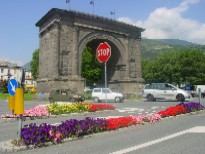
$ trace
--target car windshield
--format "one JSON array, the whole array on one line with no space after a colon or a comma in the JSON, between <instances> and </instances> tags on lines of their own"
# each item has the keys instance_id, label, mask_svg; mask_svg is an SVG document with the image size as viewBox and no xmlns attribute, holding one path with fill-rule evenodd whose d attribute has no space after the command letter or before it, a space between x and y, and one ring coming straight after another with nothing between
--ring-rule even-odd
<instances>
[{"instance_id":1,"label":"car windshield","mask_svg":"<svg viewBox=\"0 0 205 154\"><path fill-rule=\"evenodd\" d=\"M75 94L75 92L69 89L65 91L68 93L66 94Z\"/></svg>"},{"instance_id":2,"label":"car windshield","mask_svg":"<svg viewBox=\"0 0 205 154\"><path fill-rule=\"evenodd\" d=\"M169 84L164 83L166 84L162 83L152 83L154 84L149 84L145 86L145 89L152 89L165 90L176 90L176 87L173 86Z\"/></svg>"},{"instance_id":3,"label":"car windshield","mask_svg":"<svg viewBox=\"0 0 205 154\"><path fill-rule=\"evenodd\" d=\"M59 94L60 92L60 90L54 90L50 93L55 94Z\"/></svg>"},{"instance_id":4,"label":"car windshield","mask_svg":"<svg viewBox=\"0 0 205 154\"><path fill-rule=\"evenodd\" d=\"M102 92L105 93L110 93L112 92L108 89L102 89Z\"/></svg>"}]
</instances>

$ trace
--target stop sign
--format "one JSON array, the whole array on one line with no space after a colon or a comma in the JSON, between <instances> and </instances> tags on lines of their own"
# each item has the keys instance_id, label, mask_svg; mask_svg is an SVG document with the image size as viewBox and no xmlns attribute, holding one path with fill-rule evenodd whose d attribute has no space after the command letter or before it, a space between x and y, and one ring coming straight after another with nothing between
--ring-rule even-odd
<instances>
[{"instance_id":1,"label":"stop sign","mask_svg":"<svg viewBox=\"0 0 205 154\"><path fill-rule=\"evenodd\" d=\"M107 42L103 42L105 43L99 43L101 44L97 47L96 52L96 56L99 61L99 62L103 63L104 62L108 62L106 61L110 58L111 54L111 48Z\"/></svg>"}]
</instances>

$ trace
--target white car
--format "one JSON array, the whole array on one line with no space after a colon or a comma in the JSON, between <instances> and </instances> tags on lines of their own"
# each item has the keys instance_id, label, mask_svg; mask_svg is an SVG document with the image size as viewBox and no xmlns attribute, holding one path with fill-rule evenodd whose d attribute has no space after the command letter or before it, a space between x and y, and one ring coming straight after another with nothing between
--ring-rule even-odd
<instances>
[{"instance_id":1,"label":"white car","mask_svg":"<svg viewBox=\"0 0 205 154\"><path fill-rule=\"evenodd\" d=\"M109 101L122 102L124 101L124 97L122 93L119 93L113 92L108 88L94 88L92 91L92 98L95 103L102 101L105 101L107 96L107 100Z\"/></svg>"},{"instance_id":2,"label":"white car","mask_svg":"<svg viewBox=\"0 0 205 154\"><path fill-rule=\"evenodd\" d=\"M149 84L146 84L142 93L142 97L145 98L149 101L156 101L156 99L161 99L174 100L181 101L190 100L191 96L188 92L182 89L178 88L173 85L166 83L153 83Z\"/></svg>"}]
</instances>

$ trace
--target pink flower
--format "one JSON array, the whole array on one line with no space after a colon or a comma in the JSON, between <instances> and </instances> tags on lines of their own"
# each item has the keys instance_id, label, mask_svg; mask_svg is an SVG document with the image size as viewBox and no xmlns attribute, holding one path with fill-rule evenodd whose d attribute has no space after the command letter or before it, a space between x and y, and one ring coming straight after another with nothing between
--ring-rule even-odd
<instances>
[{"instance_id":1,"label":"pink flower","mask_svg":"<svg viewBox=\"0 0 205 154\"><path fill-rule=\"evenodd\" d=\"M49 131L49 136L51 136L51 138L54 134L52 130Z\"/></svg>"}]
</instances>

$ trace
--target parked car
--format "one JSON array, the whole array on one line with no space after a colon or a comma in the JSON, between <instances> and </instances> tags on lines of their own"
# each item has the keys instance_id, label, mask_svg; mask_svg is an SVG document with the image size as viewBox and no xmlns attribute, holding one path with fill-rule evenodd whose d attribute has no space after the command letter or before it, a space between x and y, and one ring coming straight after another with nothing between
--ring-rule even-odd
<instances>
[{"instance_id":1,"label":"parked car","mask_svg":"<svg viewBox=\"0 0 205 154\"><path fill-rule=\"evenodd\" d=\"M92 99L93 99L95 103L102 101L105 101L106 99L106 94L107 96L107 100L109 101L122 102L124 101L124 97L122 93L113 92L108 88L94 88L92 91Z\"/></svg>"},{"instance_id":2,"label":"parked car","mask_svg":"<svg viewBox=\"0 0 205 154\"><path fill-rule=\"evenodd\" d=\"M78 94L75 92L69 89L58 89L56 90L52 90L51 94L50 92L49 100L52 104L52 102L60 101L64 101L79 102L83 102L85 99L86 98L82 95Z\"/></svg>"},{"instance_id":3,"label":"parked car","mask_svg":"<svg viewBox=\"0 0 205 154\"><path fill-rule=\"evenodd\" d=\"M190 92L193 97L199 97L199 96L201 92L201 97L203 97L204 99L205 95L205 85L195 85L195 86L194 90Z\"/></svg>"},{"instance_id":4,"label":"parked car","mask_svg":"<svg viewBox=\"0 0 205 154\"><path fill-rule=\"evenodd\" d=\"M25 84L24 87L25 91L29 92L30 93L36 93L36 87L34 85L30 84Z\"/></svg>"},{"instance_id":5,"label":"parked car","mask_svg":"<svg viewBox=\"0 0 205 154\"><path fill-rule=\"evenodd\" d=\"M174 100L181 101L190 100L191 96L188 92L173 85L168 83L152 83L150 84L146 84L144 88L142 93L142 97L147 99L149 101L156 101L156 99L161 99Z\"/></svg>"}]
</instances>

